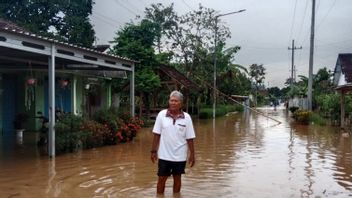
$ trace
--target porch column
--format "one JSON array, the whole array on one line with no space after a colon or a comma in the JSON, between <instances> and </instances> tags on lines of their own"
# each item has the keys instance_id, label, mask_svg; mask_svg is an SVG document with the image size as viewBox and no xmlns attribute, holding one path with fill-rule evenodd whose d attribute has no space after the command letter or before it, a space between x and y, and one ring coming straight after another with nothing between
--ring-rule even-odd
<instances>
[{"instance_id":1,"label":"porch column","mask_svg":"<svg viewBox=\"0 0 352 198\"><path fill-rule=\"evenodd\" d=\"M72 89L71 91L72 95L71 100L72 98L72 109L73 115L77 115L78 114L77 109L77 77L74 75L72 78Z\"/></svg>"},{"instance_id":2,"label":"porch column","mask_svg":"<svg viewBox=\"0 0 352 198\"><path fill-rule=\"evenodd\" d=\"M50 56L48 61L49 69L48 68L49 74L48 73L49 79L49 88L48 86L49 92L48 100L49 106L49 114L48 112L49 118L49 125L48 144L48 151L49 157L55 157L55 46L56 45L52 44L51 51L51 56Z\"/></svg>"},{"instance_id":3,"label":"porch column","mask_svg":"<svg viewBox=\"0 0 352 198\"><path fill-rule=\"evenodd\" d=\"M340 106L341 112L340 119L341 117L341 122L340 127L342 128L344 127L345 117L345 93L342 89L341 91Z\"/></svg>"},{"instance_id":4,"label":"porch column","mask_svg":"<svg viewBox=\"0 0 352 198\"><path fill-rule=\"evenodd\" d=\"M132 74L130 80L130 95L131 111L131 116L135 116L135 68L134 63L131 67L131 70Z\"/></svg>"}]
</instances>

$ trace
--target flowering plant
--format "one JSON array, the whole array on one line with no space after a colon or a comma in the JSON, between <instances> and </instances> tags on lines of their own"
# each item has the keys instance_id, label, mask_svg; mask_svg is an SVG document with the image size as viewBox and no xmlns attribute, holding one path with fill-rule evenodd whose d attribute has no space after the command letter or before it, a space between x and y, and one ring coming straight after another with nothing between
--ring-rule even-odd
<instances>
[{"instance_id":1,"label":"flowering plant","mask_svg":"<svg viewBox=\"0 0 352 198\"><path fill-rule=\"evenodd\" d=\"M116 132L116 136L117 136L119 142L123 142L132 141L135 136L136 138L136 135L138 131L144 124L144 122L140 119L137 117L133 117L128 120L124 122Z\"/></svg>"}]
</instances>

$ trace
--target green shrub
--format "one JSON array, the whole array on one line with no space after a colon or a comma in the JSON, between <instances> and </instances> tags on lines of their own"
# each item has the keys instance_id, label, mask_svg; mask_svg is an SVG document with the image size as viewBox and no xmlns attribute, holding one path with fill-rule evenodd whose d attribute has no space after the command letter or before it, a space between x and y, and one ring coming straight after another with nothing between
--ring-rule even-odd
<instances>
[{"instance_id":1,"label":"green shrub","mask_svg":"<svg viewBox=\"0 0 352 198\"><path fill-rule=\"evenodd\" d=\"M293 117L297 123L298 122L304 124L309 124L310 120L310 115L311 117L312 112L307 110L302 110L301 109L294 111L293 116Z\"/></svg>"},{"instance_id":2,"label":"green shrub","mask_svg":"<svg viewBox=\"0 0 352 198\"><path fill-rule=\"evenodd\" d=\"M201 108L199 114L199 118L202 119L207 119L212 117L213 115L213 110L209 108Z\"/></svg>"},{"instance_id":3,"label":"green shrub","mask_svg":"<svg viewBox=\"0 0 352 198\"><path fill-rule=\"evenodd\" d=\"M295 113L295 111L296 111L300 108L296 106L293 106L289 108L289 110L291 113Z\"/></svg>"},{"instance_id":4,"label":"green shrub","mask_svg":"<svg viewBox=\"0 0 352 198\"><path fill-rule=\"evenodd\" d=\"M313 112L310 116L309 121L313 123L318 125L325 126L326 124L326 120L318 114L317 114Z\"/></svg>"},{"instance_id":5,"label":"green shrub","mask_svg":"<svg viewBox=\"0 0 352 198\"><path fill-rule=\"evenodd\" d=\"M319 108L320 113L326 117L330 117L334 119L336 119L339 117L340 107L340 103L339 94L323 94L316 97L316 102ZM348 105L348 102L347 103Z\"/></svg>"},{"instance_id":6,"label":"green shrub","mask_svg":"<svg viewBox=\"0 0 352 198\"><path fill-rule=\"evenodd\" d=\"M55 127L56 133L56 152L59 153L71 152L75 151L79 148L85 149L115 144L119 142L124 142L131 141L137 135L137 131L144 125L144 121L136 117L132 117L127 113L119 113L112 109L107 110L102 110L97 112L94 116L94 120L83 120L81 117L69 114L61 116Z\"/></svg>"},{"instance_id":7,"label":"green shrub","mask_svg":"<svg viewBox=\"0 0 352 198\"><path fill-rule=\"evenodd\" d=\"M111 136L111 131L108 126L109 125L104 125L93 120L87 120L82 123L81 130L87 135L85 139L83 140L83 144L85 148L91 148L103 146L106 141L107 143L107 139L111 138L115 139L110 141L116 141L116 136Z\"/></svg>"},{"instance_id":8,"label":"green shrub","mask_svg":"<svg viewBox=\"0 0 352 198\"><path fill-rule=\"evenodd\" d=\"M56 151L59 155L59 153L72 152L76 150L77 149L84 138L85 134L86 133L82 132L80 127L82 122L82 118L81 117L69 114L65 114L60 117L60 120L56 123L55 128L55 137Z\"/></svg>"},{"instance_id":9,"label":"green shrub","mask_svg":"<svg viewBox=\"0 0 352 198\"><path fill-rule=\"evenodd\" d=\"M216 108L216 115L214 116L219 117L225 115L230 112L241 111L243 111L243 107L240 105L218 105ZM213 108L209 107L204 107L200 109L199 114L199 118L202 119L208 119L213 117Z\"/></svg>"}]
</instances>

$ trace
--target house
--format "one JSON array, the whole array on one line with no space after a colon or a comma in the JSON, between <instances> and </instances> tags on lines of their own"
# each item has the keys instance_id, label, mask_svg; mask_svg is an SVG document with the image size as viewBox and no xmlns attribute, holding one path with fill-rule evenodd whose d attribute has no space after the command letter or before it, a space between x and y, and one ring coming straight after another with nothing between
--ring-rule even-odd
<instances>
[{"instance_id":1,"label":"house","mask_svg":"<svg viewBox=\"0 0 352 198\"><path fill-rule=\"evenodd\" d=\"M346 53L342 54L339 54L336 63L334 71L334 78L333 82L335 86L335 88L341 95L340 101L341 109L341 127L344 127L345 123L345 94L348 92L352 91L352 53Z\"/></svg>"},{"instance_id":2,"label":"house","mask_svg":"<svg viewBox=\"0 0 352 198\"><path fill-rule=\"evenodd\" d=\"M28 32L12 23L0 20L0 127L2 138L10 138L14 131L13 122L15 115L19 113L27 113L31 119L27 125L29 130L36 130L39 126L39 122L35 119L37 112L41 112L49 118L49 156L55 156L55 113L58 108L60 111L69 112L78 115L88 115L100 108L111 106L111 86L108 79L126 77L126 72L130 72L130 94L131 114L134 115L134 68L136 61L121 57L106 54L99 51L70 44L47 38Z\"/></svg>"},{"instance_id":3,"label":"house","mask_svg":"<svg viewBox=\"0 0 352 198\"><path fill-rule=\"evenodd\" d=\"M160 77L161 81L161 85L162 85L164 90L167 90L167 94L174 90L179 90L183 93L184 97L184 99L185 109L188 110L189 106L189 100L190 92L198 90L198 85L191 80L182 73L175 68L171 66L165 65L160 65L158 68L158 73ZM160 95L160 91L154 93L154 97ZM161 100L153 100L156 101L163 101Z\"/></svg>"}]
</instances>

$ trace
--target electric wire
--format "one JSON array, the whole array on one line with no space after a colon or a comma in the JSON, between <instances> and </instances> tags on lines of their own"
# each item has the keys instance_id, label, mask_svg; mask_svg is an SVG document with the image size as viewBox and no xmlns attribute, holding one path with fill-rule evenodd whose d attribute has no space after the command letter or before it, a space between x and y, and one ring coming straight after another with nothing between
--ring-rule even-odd
<instances>
[{"instance_id":1,"label":"electric wire","mask_svg":"<svg viewBox=\"0 0 352 198\"><path fill-rule=\"evenodd\" d=\"M296 13L297 1L298 0L296 0L294 6L293 15L291 24L291 28L290 32L289 41L292 40L293 29L294 27Z\"/></svg>"},{"instance_id":2,"label":"electric wire","mask_svg":"<svg viewBox=\"0 0 352 198\"><path fill-rule=\"evenodd\" d=\"M184 1L186 0L182 0L183 4L185 4L191 11L194 10L189 4Z\"/></svg>"},{"instance_id":3,"label":"electric wire","mask_svg":"<svg viewBox=\"0 0 352 198\"><path fill-rule=\"evenodd\" d=\"M125 2L128 4L134 9L141 13L143 13L143 10L142 10L133 4L132 5L131 1L126 0Z\"/></svg>"},{"instance_id":4,"label":"electric wire","mask_svg":"<svg viewBox=\"0 0 352 198\"><path fill-rule=\"evenodd\" d=\"M138 14L137 13L133 11L129 8L123 4L119 1L118 0L114 0L115 3L121 6L127 10L127 11L136 16L138 16Z\"/></svg>"},{"instance_id":5,"label":"electric wire","mask_svg":"<svg viewBox=\"0 0 352 198\"><path fill-rule=\"evenodd\" d=\"M299 41L303 27L305 20L307 12L308 2L307 0L305 6L303 16L300 27L298 32L297 41Z\"/></svg>"},{"instance_id":6,"label":"electric wire","mask_svg":"<svg viewBox=\"0 0 352 198\"><path fill-rule=\"evenodd\" d=\"M330 13L332 9L335 5L336 4L336 0L335 0L328 10L324 17L322 19L319 23L316 28L317 31L321 25L322 23L323 25L323 23L327 17Z\"/></svg>"},{"instance_id":7,"label":"electric wire","mask_svg":"<svg viewBox=\"0 0 352 198\"><path fill-rule=\"evenodd\" d=\"M104 15L98 12L94 12L94 13L104 19L113 23L117 23L121 25L124 23L115 19Z\"/></svg>"},{"instance_id":8,"label":"electric wire","mask_svg":"<svg viewBox=\"0 0 352 198\"><path fill-rule=\"evenodd\" d=\"M106 19L99 17L101 16L96 15L92 15L92 17L99 21L109 25L109 26L113 26L117 25L111 22L106 20Z\"/></svg>"}]
</instances>

